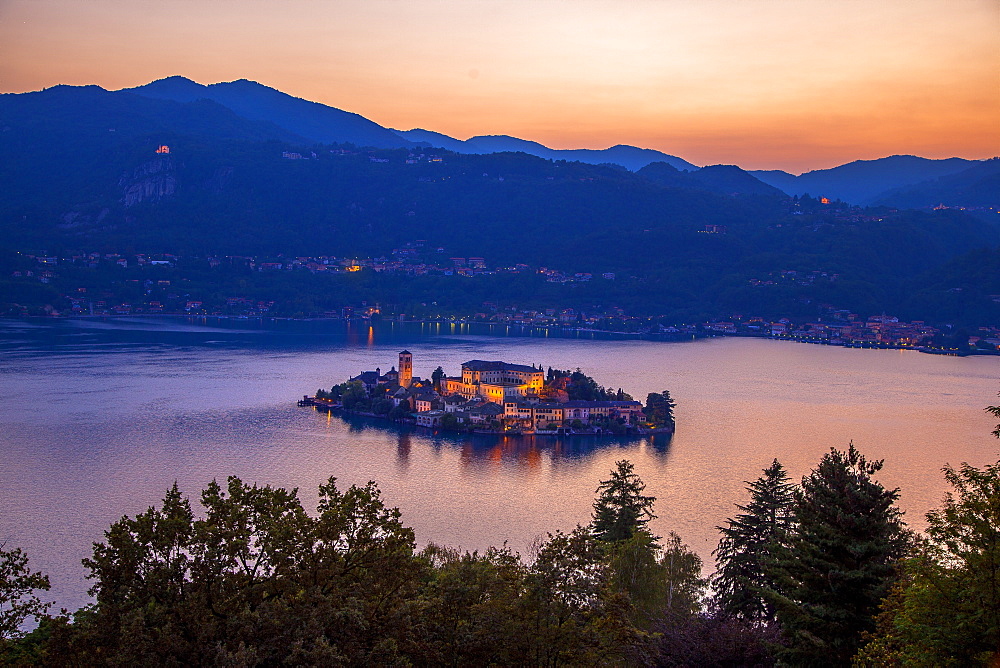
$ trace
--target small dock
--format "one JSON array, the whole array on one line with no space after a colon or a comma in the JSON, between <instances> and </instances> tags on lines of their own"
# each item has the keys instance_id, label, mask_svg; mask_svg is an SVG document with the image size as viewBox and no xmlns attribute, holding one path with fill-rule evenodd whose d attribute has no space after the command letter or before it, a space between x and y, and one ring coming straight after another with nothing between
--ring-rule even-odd
<instances>
[{"instance_id":1,"label":"small dock","mask_svg":"<svg viewBox=\"0 0 1000 668\"><path fill-rule=\"evenodd\" d=\"M313 407L322 412L330 412L342 408L341 404L330 400L318 399L304 395L302 399L297 402L298 407Z\"/></svg>"}]
</instances>

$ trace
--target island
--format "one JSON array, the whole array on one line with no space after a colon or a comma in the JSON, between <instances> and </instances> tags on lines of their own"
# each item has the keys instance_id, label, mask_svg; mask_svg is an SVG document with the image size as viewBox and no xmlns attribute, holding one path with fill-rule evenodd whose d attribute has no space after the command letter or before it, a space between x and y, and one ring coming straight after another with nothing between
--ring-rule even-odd
<instances>
[{"instance_id":1,"label":"island","mask_svg":"<svg viewBox=\"0 0 1000 668\"><path fill-rule=\"evenodd\" d=\"M413 354L404 349L398 356L398 365L383 373L381 368L362 372L329 390L319 389L313 397L306 395L297 403L324 411L336 411L379 418L436 430L490 434L555 435L597 435L672 434L675 426L673 410L675 404L667 390L649 394L645 405L622 390L602 387L579 369L572 371L495 361L471 360L461 364L461 375L450 377L438 366L427 380L413 375Z\"/></svg>"}]
</instances>

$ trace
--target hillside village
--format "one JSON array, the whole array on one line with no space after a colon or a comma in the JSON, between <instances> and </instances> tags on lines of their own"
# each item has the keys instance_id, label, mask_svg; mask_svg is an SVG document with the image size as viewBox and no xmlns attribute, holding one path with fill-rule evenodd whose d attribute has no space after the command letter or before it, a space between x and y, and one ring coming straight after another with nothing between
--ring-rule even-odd
<instances>
[{"instance_id":1,"label":"hillside village","mask_svg":"<svg viewBox=\"0 0 1000 668\"><path fill-rule=\"evenodd\" d=\"M405 350L399 353L398 364L385 373L379 368L361 373L328 392L319 390L314 398L304 397L300 404L379 416L428 428L490 433L547 434L590 434L673 433L672 402L666 392L661 395L651 394L644 409L643 404L622 391L602 388L580 371L571 372L497 361L471 360L461 364L461 376L446 376L439 366L428 380L413 376L413 354Z\"/></svg>"},{"instance_id":2,"label":"hillside village","mask_svg":"<svg viewBox=\"0 0 1000 668\"><path fill-rule=\"evenodd\" d=\"M310 274L404 274L410 278L423 276L470 277L524 274L552 283L580 285L596 278L590 274L570 274L547 267L515 266L489 268L482 257L448 257L434 250L441 257L434 265L417 258L425 242L418 241L393 250L394 261L327 257L275 258L275 262L248 256L197 257L157 254L80 253L68 256L23 254L9 276L12 285L57 284L64 295L58 309L48 306L34 315L177 315L231 317L278 317L292 315L295 306L252 294L250 288L228 294L217 286L226 281L217 272L236 275L241 285L252 276L283 276L299 271ZM918 319L910 322L882 313L865 317L823 302L816 304L817 314L811 318L769 317L743 312L687 324L671 323L662 317L630 313L614 303L585 307L563 303L529 306L496 299L459 314L440 310L436 301L390 305L364 300L341 304L338 308L298 316L348 319L437 321L530 327L563 327L676 340L722 335L759 336L848 346L917 348L929 352L957 349L964 353L1000 351L1000 326L975 327L960 342L951 327L934 326ZM809 272L782 269L748 281L755 290L772 290L836 282L840 275L819 269ZM595 282L616 283L637 287L636 279L605 272ZM10 305L6 315L30 315L25 306ZM1000 294L988 296L995 303L1000 303ZM206 279L217 285L208 293ZM261 293L276 294L272 288Z\"/></svg>"}]
</instances>

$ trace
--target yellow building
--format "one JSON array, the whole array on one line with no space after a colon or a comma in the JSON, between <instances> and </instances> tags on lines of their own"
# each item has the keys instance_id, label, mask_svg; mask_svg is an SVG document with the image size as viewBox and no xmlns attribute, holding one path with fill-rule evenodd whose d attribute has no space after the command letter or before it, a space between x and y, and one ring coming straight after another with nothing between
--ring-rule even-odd
<instances>
[{"instance_id":1,"label":"yellow building","mask_svg":"<svg viewBox=\"0 0 1000 668\"><path fill-rule=\"evenodd\" d=\"M412 355L409 351L405 350L399 353L399 375L398 382L401 387L408 388L412 382Z\"/></svg>"},{"instance_id":2,"label":"yellow building","mask_svg":"<svg viewBox=\"0 0 1000 668\"><path fill-rule=\"evenodd\" d=\"M544 372L531 366L513 364L497 361L472 360L462 364L462 377L445 378L444 388L445 394L457 394L469 399L479 395L502 406L507 398L524 397L537 395L544 385Z\"/></svg>"}]
</instances>

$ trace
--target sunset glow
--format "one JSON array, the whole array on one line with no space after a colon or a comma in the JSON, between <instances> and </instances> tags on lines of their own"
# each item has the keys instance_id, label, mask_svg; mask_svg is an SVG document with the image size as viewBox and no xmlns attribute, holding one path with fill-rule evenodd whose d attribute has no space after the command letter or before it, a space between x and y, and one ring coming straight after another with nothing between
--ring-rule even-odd
<instances>
[{"instance_id":1,"label":"sunset glow","mask_svg":"<svg viewBox=\"0 0 1000 668\"><path fill-rule=\"evenodd\" d=\"M736 0L534 1L375 0L366 2L290 0L279 2L219 0L202 4L192 0L142 1L5 0L0 5L0 92L25 92L59 84L96 84L108 89L130 87L178 74L205 84L247 78L291 94L360 114L388 128L425 128L463 139L479 134L509 134L557 148L604 148L618 143L658 149L698 164L730 163L753 169L777 168L797 172L894 154L914 154L932 158L986 158L1000 153L1000 5L994 0L891 0L875 3L811 0L740 1Z\"/></svg>"}]
</instances>

